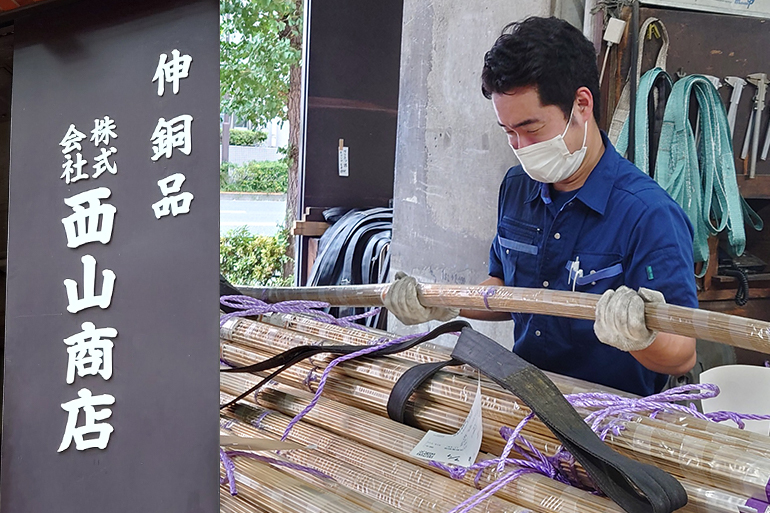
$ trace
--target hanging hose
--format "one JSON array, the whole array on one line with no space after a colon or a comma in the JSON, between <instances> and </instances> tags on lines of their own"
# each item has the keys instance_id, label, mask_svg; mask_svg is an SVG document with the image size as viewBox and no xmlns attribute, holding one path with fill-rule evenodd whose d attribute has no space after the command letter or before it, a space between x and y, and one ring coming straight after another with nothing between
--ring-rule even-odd
<instances>
[{"instance_id":1,"label":"hanging hose","mask_svg":"<svg viewBox=\"0 0 770 513\"><path fill-rule=\"evenodd\" d=\"M738 285L734 301L739 306L743 306L747 304L749 297L749 280L746 272L734 265L728 269L720 269L720 274L736 278Z\"/></svg>"}]
</instances>

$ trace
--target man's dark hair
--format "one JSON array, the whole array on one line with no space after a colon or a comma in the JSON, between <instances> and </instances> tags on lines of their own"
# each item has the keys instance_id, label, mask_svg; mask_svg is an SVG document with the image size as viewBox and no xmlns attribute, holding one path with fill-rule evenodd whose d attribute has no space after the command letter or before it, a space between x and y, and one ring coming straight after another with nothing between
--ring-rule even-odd
<instances>
[{"instance_id":1,"label":"man's dark hair","mask_svg":"<svg viewBox=\"0 0 770 513\"><path fill-rule=\"evenodd\" d=\"M537 89L542 105L557 105L568 118L574 103L576 90L584 85L591 91L594 101L594 118L599 121L599 80L594 46L580 31L566 22L557 18L530 17L520 22L511 23L504 28L501 35L485 55L482 76L482 93L489 100L493 93L504 94L514 89L526 86L533 86Z\"/></svg>"}]
</instances>

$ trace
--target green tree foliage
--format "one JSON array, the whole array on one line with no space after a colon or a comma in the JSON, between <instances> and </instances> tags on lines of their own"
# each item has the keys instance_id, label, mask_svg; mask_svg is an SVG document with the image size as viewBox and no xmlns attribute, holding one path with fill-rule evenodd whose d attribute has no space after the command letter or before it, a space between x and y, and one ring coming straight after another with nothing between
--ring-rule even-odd
<instances>
[{"instance_id":1,"label":"green tree foliage","mask_svg":"<svg viewBox=\"0 0 770 513\"><path fill-rule=\"evenodd\" d=\"M244 226L230 231L224 236L220 237L220 271L233 285L258 286L284 286L290 284L293 278L282 278L282 269L287 260L286 251L288 231L283 230L274 236L259 236L250 234L247 228Z\"/></svg>"},{"instance_id":2,"label":"green tree foliage","mask_svg":"<svg viewBox=\"0 0 770 513\"><path fill-rule=\"evenodd\" d=\"M235 115L242 120L248 120L258 126L264 126L275 117L286 120L288 116L290 75L291 68L299 65L301 56L302 24L301 2L294 0L220 0L220 62L221 106L222 112Z\"/></svg>"}]
</instances>

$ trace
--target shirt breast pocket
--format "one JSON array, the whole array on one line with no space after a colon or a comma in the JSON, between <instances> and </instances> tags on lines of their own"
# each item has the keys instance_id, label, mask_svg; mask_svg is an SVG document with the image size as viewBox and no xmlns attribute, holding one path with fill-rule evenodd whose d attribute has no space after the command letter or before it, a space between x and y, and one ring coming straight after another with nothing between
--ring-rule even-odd
<instances>
[{"instance_id":1,"label":"shirt breast pocket","mask_svg":"<svg viewBox=\"0 0 770 513\"><path fill-rule=\"evenodd\" d=\"M605 253L607 254L582 253L578 255L581 270L583 271L583 275L575 278L576 284L576 291L600 294L609 289L615 289L624 284L624 269L622 263L622 257L617 254Z\"/></svg>"},{"instance_id":2,"label":"shirt breast pocket","mask_svg":"<svg viewBox=\"0 0 770 513\"><path fill-rule=\"evenodd\" d=\"M538 227L504 216L498 224L497 241L501 252L500 257L503 264L506 286L529 286L524 282L527 275L535 275L539 250L539 238L541 231Z\"/></svg>"}]
</instances>

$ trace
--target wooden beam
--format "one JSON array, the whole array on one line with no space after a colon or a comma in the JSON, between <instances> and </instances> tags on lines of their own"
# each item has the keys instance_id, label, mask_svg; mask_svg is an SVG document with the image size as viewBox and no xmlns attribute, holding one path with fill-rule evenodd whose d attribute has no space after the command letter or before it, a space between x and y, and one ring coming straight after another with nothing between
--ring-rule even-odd
<instances>
[{"instance_id":1,"label":"wooden beam","mask_svg":"<svg viewBox=\"0 0 770 513\"><path fill-rule=\"evenodd\" d=\"M292 234L296 236L299 235L311 237L320 237L330 226L327 222L307 221L295 221L292 230Z\"/></svg>"}]
</instances>

